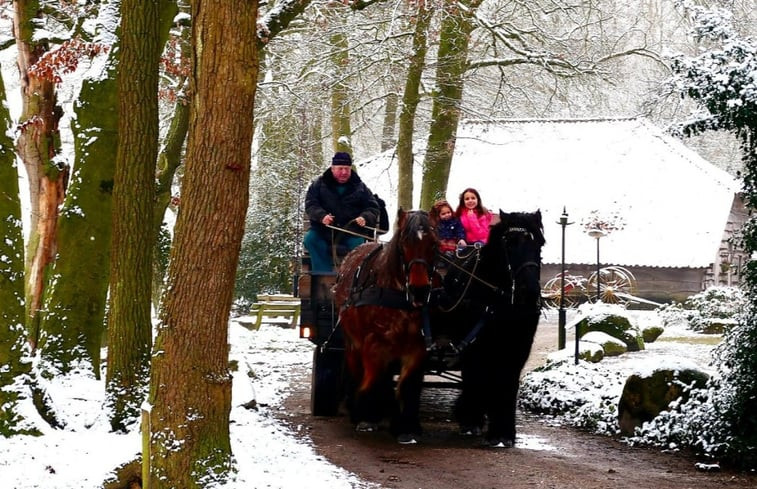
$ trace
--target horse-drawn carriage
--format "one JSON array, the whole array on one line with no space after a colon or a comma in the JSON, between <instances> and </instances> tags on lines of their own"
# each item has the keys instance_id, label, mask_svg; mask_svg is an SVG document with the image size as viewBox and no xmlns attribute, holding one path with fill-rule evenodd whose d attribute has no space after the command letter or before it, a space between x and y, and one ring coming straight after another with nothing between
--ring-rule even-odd
<instances>
[{"instance_id":1,"label":"horse-drawn carriage","mask_svg":"<svg viewBox=\"0 0 757 489\"><path fill-rule=\"evenodd\" d=\"M347 255L336 273L310 273L306 256L298 287L302 303L300 334L314 343L310 409L315 416L337 415L342 401L347 400L352 420L360 431L373 431L388 412L392 420L391 429L401 443L414 443L420 431L419 414L420 391L432 379L462 389L455 413L460 424L476 432L488 424L487 441L494 446L512 446L515 439L515 399L521 370L528 357L540 312L540 254L544 241L540 213L500 213L500 222L492 227L488 245L468 249L454 257L437 254L437 237L424 211L399 212L391 241L364 244ZM388 411L382 408L395 399Z\"/></svg>"}]
</instances>

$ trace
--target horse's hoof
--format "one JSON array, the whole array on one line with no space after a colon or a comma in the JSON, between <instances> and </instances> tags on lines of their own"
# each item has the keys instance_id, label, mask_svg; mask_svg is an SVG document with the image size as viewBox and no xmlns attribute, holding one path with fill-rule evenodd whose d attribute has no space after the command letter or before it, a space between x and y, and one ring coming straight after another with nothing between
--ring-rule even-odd
<instances>
[{"instance_id":1,"label":"horse's hoof","mask_svg":"<svg viewBox=\"0 0 757 489\"><path fill-rule=\"evenodd\" d=\"M355 430L358 432L373 432L378 431L378 424L376 423L361 421L356 426Z\"/></svg>"},{"instance_id":2,"label":"horse's hoof","mask_svg":"<svg viewBox=\"0 0 757 489\"><path fill-rule=\"evenodd\" d=\"M510 448L514 447L514 440L504 437L488 439L485 441L487 447L492 448Z\"/></svg>"},{"instance_id":3,"label":"horse's hoof","mask_svg":"<svg viewBox=\"0 0 757 489\"><path fill-rule=\"evenodd\" d=\"M416 444L417 440L414 435L410 434L400 434L397 438L398 443L403 444Z\"/></svg>"},{"instance_id":4,"label":"horse's hoof","mask_svg":"<svg viewBox=\"0 0 757 489\"><path fill-rule=\"evenodd\" d=\"M460 435L465 436L479 436L482 434L482 430L480 427L476 426L461 426L460 429Z\"/></svg>"}]
</instances>

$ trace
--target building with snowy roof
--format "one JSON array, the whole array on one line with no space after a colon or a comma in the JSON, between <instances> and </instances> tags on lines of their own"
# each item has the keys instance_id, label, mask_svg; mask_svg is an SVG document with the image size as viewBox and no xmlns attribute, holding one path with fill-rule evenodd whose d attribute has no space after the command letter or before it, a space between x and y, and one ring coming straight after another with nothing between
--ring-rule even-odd
<instances>
[{"instance_id":1,"label":"building with snowy roof","mask_svg":"<svg viewBox=\"0 0 757 489\"><path fill-rule=\"evenodd\" d=\"M602 267L613 265L627 268L636 278L635 295L654 301L681 300L714 284L738 284L740 280L739 266L745 262L744 254L729 241L747 218L738 180L705 160L682 143L642 118L617 119L463 121L459 126L446 197L455 207L462 189L472 186L479 191L484 205L494 211L541 211L547 239L543 252L542 283L546 282L561 271L562 247L560 217L566 210L570 224L565 227L565 266L569 274L587 277L597 268L597 239L589 235L592 218L615 222L618 228L599 238L599 260ZM396 158L391 150L358 163L358 172L373 190L386 199L391 217L396 211L397 179ZM414 202L419 202L423 153L417 151L414 180ZM421 152L425 143L416 145Z\"/></svg>"}]
</instances>

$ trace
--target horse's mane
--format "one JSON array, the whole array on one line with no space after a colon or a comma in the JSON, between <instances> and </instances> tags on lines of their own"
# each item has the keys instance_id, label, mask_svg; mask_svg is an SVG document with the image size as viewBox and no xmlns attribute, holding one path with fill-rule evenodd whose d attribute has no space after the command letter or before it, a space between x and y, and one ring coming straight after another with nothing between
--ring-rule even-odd
<instances>
[{"instance_id":1,"label":"horse's mane","mask_svg":"<svg viewBox=\"0 0 757 489\"><path fill-rule=\"evenodd\" d=\"M500 210L500 220L491 227L487 244L481 249L481 275L496 280L500 279L509 281L509 274L506 278L501 272L501 266L506 266L507 256L501 249L506 233L516 231L528 233L533 237L535 245L541 248L545 243L541 214L539 210L535 212L517 212L505 213Z\"/></svg>"},{"instance_id":2,"label":"horse's mane","mask_svg":"<svg viewBox=\"0 0 757 489\"><path fill-rule=\"evenodd\" d=\"M405 240L416 241L419 231L426 233L433 231L429 219L429 215L426 211L419 210L407 212L403 225L396 229L390 241L383 245L383 249L374 262L373 269L378 272L377 277L377 282L381 287L392 284L402 286L404 279L404 272L402 264L401 247L401 243ZM386 277L388 283L383 283L382 277Z\"/></svg>"},{"instance_id":3,"label":"horse's mane","mask_svg":"<svg viewBox=\"0 0 757 489\"><path fill-rule=\"evenodd\" d=\"M524 229L532 235L538 246L543 246L546 241L544 234L541 212L537 210L534 212L521 212L501 213L499 222L492 227L490 233L490 241L492 241L492 237L500 237L504 234L515 229Z\"/></svg>"}]
</instances>

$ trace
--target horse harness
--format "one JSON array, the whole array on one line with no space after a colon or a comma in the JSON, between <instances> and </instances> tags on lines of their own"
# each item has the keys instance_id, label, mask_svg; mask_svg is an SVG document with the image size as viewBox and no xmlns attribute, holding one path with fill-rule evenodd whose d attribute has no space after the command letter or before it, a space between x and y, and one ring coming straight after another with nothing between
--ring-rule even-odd
<instances>
[{"instance_id":1,"label":"horse harness","mask_svg":"<svg viewBox=\"0 0 757 489\"><path fill-rule=\"evenodd\" d=\"M466 295L471 283L474 279L492 290L493 293L498 296L504 296L505 292L499 287L484 280L475 274L480 261L480 247L475 248L476 260L472 271L470 272L453 261L443 257L442 258L449 263L468 276L468 281L459 297L456 301L454 305L447 309L442 309L443 312L450 312L460 305ZM453 348L460 352L475 341L486 323L495 313L495 304L485 304L479 318L464 338L457 346ZM507 260L507 267L511 279L510 290L510 301L506 305L512 306L515 302L515 289L516 277L524 270L529 267L535 267L540 268L540 263L533 261L527 261L523 263L514 271L512 270L510 260L508 255ZM515 232L527 235L533 240L534 238L533 233L527 229L522 227L511 227L506 230L502 237L503 241L507 242L506 235ZM540 300L536 304L541 307ZM505 247L505 252L507 252L507 247Z\"/></svg>"},{"instance_id":2,"label":"horse harness","mask_svg":"<svg viewBox=\"0 0 757 489\"><path fill-rule=\"evenodd\" d=\"M370 264L384 247L384 242L380 244L364 257L363 261L356 269L352 278L350 293L343 307L356 307L372 305L404 310L413 310L418 308L410 298L408 279L411 267L416 264L426 265L430 275L434 272L429 264L424 260L416 258L406 263L403 258L402 263L406 278L404 286L400 289L382 287L378 287L376 283L376 276Z\"/></svg>"}]
</instances>

